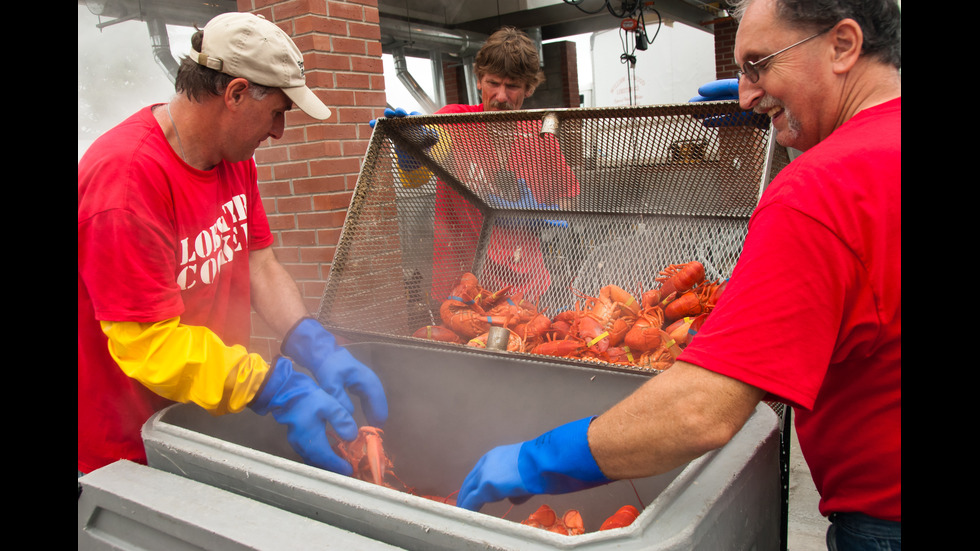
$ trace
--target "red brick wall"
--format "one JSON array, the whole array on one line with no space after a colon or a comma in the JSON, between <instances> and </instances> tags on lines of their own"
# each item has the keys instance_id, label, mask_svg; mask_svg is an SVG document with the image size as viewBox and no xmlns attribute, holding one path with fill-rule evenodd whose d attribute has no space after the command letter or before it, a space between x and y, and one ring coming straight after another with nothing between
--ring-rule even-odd
<instances>
[{"instance_id":1,"label":"red brick wall","mask_svg":"<svg viewBox=\"0 0 980 551\"><path fill-rule=\"evenodd\" d=\"M716 78L721 79L731 78L735 77L738 67L735 63L734 58L734 52L735 36L737 29L737 23L732 19L714 24L714 30L716 74Z\"/></svg>"},{"instance_id":2,"label":"red brick wall","mask_svg":"<svg viewBox=\"0 0 980 551\"><path fill-rule=\"evenodd\" d=\"M276 241L273 246L277 257L296 281L311 313L316 314L371 131L366 122L383 114L385 99L377 0L238 0L238 9L260 14L277 24L290 35L304 55L307 84L333 111L327 121L317 121L296 108L287 113L285 134L282 139L269 141L255 152L260 192ZM271 361L278 352L278 341L261 319L253 313L253 337L249 348Z\"/></svg>"}]
</instances>

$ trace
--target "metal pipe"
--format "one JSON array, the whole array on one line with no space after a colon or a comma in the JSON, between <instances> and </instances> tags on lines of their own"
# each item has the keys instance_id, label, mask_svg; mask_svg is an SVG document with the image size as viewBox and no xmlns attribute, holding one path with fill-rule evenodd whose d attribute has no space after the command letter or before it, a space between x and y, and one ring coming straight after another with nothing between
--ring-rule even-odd
<instances>
[{"instance_id":1,"label":"metal pipe","mask_svg":"<svg viewBox=\"0 0 980 551\"><path fill-rule=\"evenodd\" d=\"M477 87L477 79L475 69L475 56L471 56L463 59L464 78L467 92L467 101L471 104L482 103L482 99L479 91Z\"/></svg>"},{"instance_id":2,"label":"metal pipe","mask_svg":"<svg viewBox=\"0 0 980 551\"><path fill-rule=\"evenodd\" d=\"M433 78L434 92L435 97L433 102L438 106L442 106L446 105L445 78L443 67L442 53L437 51L431 51L430 58Z\"/></svg>"},{"instance_id":3,"label":"metal pipe","mask_svg":"<svg viewBox=\"0 0 980 551\"><path fill-rule=\"evenodd\" d=\"M543 68L545 63L544 56L542 38L542 30L540 26L524 29L526 33L532 40L535 44L537 48L539 61L539 67Z\"/></svg>"},{"instance_id":4,"label":"metal pipe","mask_svg":"<svg viewBox=\"0 0 980 551\"><path fill-rule=\"evenodd\" d=\"M403 47L415 47L430 51L435 50L465 58L476 54L488 37L482 34L459 30L449 30L418 23L410 23L402 20L380 17L379 22L382 41L392 44L401 43Z\"/></svg>"},{"instance_id":5,"label":"metal pipe","mask_svg":"<svg viewBox=\"0 0 980 551\"><path fill-rule=\"evenodd\" d=\"M394 62L397 76L420 105L421 108L428 114L434 113L438 108L425 91L408 71L404 51L401 47L393 53Z\"/></svg>"},{"instance_id":6,"label":"metal pipe","mask_svg":"<svg viewBox=\"0 0 980 551\"><path fill-rule=\"evenodd\" d=\"M166 26L163 20L154 18L146 21L147 26L151 40L154 59L159 66L163 69L172 83L175 83L179 64L174 58L171 52L169 38Z\"/></svg>"},{"instance_id":7,"label":"metal pipe","mask_svg":"<svg viewBox=\"0 0 980 551\"><path fill-rule=\"evenodd\" d=\"M483 34L466 31L442 29L437 27L380 16L379 21L383 46L383 50L391 51L396 60L396 71L399 67L398 62L399 55L404 60L404 51L408 48L427 50L432 58L437 53L453 55L462 59L468 103L480 103L473 66L475 56L489 36ZM436 88L443 94L440 100L432 101L421 89L406 69L397 75L422 106L432 105L432 112L445 103L441 65L440 61L439 71L433 73L437 77Z\"/></svg>"}]
</instances>

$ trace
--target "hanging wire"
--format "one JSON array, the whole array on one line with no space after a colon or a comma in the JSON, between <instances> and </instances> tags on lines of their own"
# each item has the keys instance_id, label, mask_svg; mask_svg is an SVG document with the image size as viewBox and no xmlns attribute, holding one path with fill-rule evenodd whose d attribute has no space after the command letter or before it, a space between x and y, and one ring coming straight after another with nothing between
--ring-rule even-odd
<instances>
[{"instance_id":1,"label":"hanging wire","mask_svg":"<svg viewBox=\"0 0 980 551\"><path fill-rule=\"evenodd\" d=\"M621 24L619 33L623 51L619 60L627 66L627 77L626 79L628 88L629 104L631 106L635 105L634 87L635 85L635 70L636 58L635 54L636 44L635 37L631 40L628 38L635 30L628 30L624 24L630 20L626 20ZM632 49L629 48L628 44L632 45Z\"/></svg>"},{"instance_id":2,"label":"hanging wire","mask_svg":"<svg viewBox=\"0 0 980 551\"><path fill-rule=\"evenodd\" d=\"M591 11L581 7L584 0L564 0L564 3L569 4L574 6L584 13L592 15L601 12L604 8L615 17L622 19L623 18L631 17L639 11L642 11L642 0L624 0L620 2L621 6L621 10L616 10L612 5L611 0L604 0L601 6L595 10Z\"/></svg>"},{"instance_id":3,"label":"hanging wire","mask_svg":"<svg viewBox=\"0 0 980 551\"><path fill-rule=\"evenodd\" d=\"M663 24L661 13L651 6L647 9L656 14L658 18L657 27L652 39L646 33L647 26L645 22L645 18L642 9L639 13L640 28L643 30L643 34L647 44L652 44L658 35Z\"/></svg>"},{"instance_id":4,"label":"hanging wire","mask_svg":"<svg viewBox=\"0 0 980 551\"><path fill-rule=\"evenodd\" d=\"M603 0L602 5L594 10L585 9L580 5L586 0L562 0L567 4L572 5L584 13L593 15L605 10L614 16L622 20L620 27L620 38L623 48L623 52L620 57L620 61L627 66L627 81L630 106L635 105L635 67L637 59L635 53L639 41L643 44L641 50L647 49L657 37L662 26L662 18L659 12L652 7L652 1L646 7L643 0L621 0L619 9L614 8L611 0ZM652 39L647 33L647 27L644 15L644 9L656 13L658 17L657 27Z\"/></svg>"},{"instance_id":5,"label":"hanging wire","mask_svg":"<svg viewBox=\"0 0 980 551\"><path fill-rule=\"evenodd\" d=\"M643 47L638 49L646 50L658 35L663 22L659 12L651 8L658 16L657 28L652 39L647 33L646 25L642 10L639 11L638 17L625 19L621 22L619 34L623 51L620 57L620 62L627 65L627 80L629 100L629 105L635 105L636 99L634 94L636 85L635 67L637 59L635 54L639 42L643 41Z\"/></svg>"}]
</instances>

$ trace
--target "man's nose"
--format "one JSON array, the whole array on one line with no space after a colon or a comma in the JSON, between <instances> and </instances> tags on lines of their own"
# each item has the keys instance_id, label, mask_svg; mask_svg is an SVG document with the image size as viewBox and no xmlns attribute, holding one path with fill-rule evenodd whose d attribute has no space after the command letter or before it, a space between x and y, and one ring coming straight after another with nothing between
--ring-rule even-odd
<instances>
[{"instance_id":1,"label":"man's nose","mask_svg":"<svg viewBox=\"0 0 980 551\"><path fill-rule=\"evenodd\" d=\"M284 133L284 115L280 114L275 117L272 127L270 131L270 135L276 140L281 139Z\"/></svg>"},{"instance_id":2,"label":"man's nose","mask_svg":"<svg viewBox=\"0 0 980 551\"><path fill-rule=\"evenodd\" d=\"M756 83L752 83L743 75L739 80L738 86L739 100L741 109L750 110L755 106L764 95L764 91Z\"/></svg>"}]
</instances>

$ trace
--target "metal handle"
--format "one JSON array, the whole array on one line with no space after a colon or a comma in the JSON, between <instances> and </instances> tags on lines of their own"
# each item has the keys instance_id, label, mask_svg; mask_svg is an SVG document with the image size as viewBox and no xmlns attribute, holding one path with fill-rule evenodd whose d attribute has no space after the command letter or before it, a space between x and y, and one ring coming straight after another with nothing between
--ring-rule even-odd
<instances>
[{"instance_id":1,"label":"metal handle","mask_svg":"<svg viewBox=\"0 0 980 551\"><path fill-rule=\"evenodd\" d=\"M486 345L487 349L502 350L507 350L507 346L509 341L510 331L504 327L496 326L491 326L488 335Z\"/></svg>"},{"instance_id":2,"label":"metal handle","mask_svg":"<svg viewBox=\"0 0 980 551\"><path fill-rule=\"evenodd\" d=\"M557 116L554 112L549 112L544 115L541 129L539 134L543 137L546 134L556 135L558 130L559 121Z\"/></svg>"}]
</instances>

